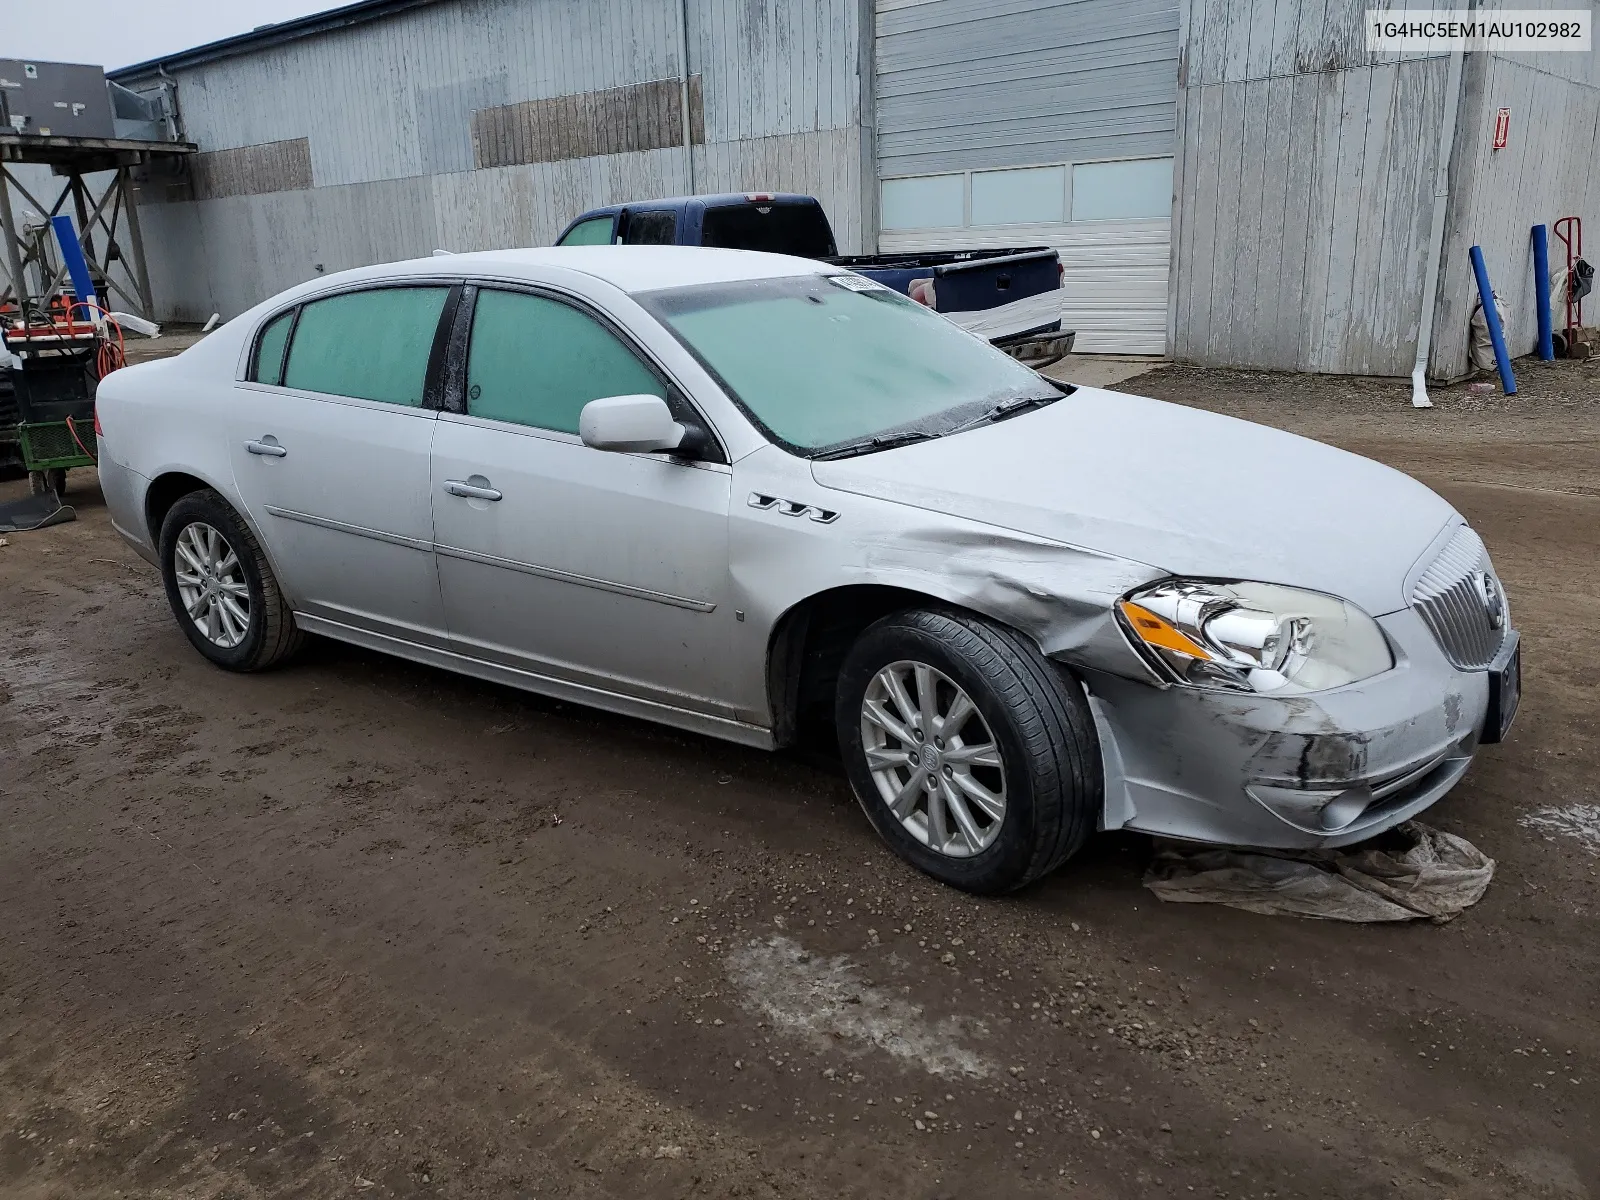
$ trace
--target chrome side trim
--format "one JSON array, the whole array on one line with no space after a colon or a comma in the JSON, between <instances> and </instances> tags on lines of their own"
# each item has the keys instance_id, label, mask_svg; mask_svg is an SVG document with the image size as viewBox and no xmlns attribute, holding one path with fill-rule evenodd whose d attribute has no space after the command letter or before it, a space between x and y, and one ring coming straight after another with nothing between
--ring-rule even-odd
<instances>
[{"instance_id":1,"label":"chrome side trim","mask_svg":"<svg viewBox=\"0 0 1600 1200\"><path fill-rule=\"evenodd\" d=\"M795 517L808 516L811 520L825 524L831 524L839 518L839 512L762 493L752 492L747 502L750 507L766 511L776 511L786 516Z\"/></svg>"},{"instance_id":2,"label":"chrome side trim","mask_svg":"<svg viewBox=\"0 0 1600 1200\"><path fill-rule=\"evenodd\" d=\"M556 569L498 557L452 546L437 545L433 548L441 555L484 565L503 568L527 574L704 613L712 613L717 606L714 602L692 599L563 571Z\"/></svg>"},{"instance_id":3,"label":"chrome side trim","mask_svg":"<svg viewBox=\"0 0 1600 1200\"><path fill-rule=\"evenodd\" d=\"M776 748L771 729L586 686L440 649L425 646L296 611L295 620L301 629L401 658L539 694L762 749Z\"/></svg>"},{"instance_id":4,"label":"chrome side trim","mask_svg":"<svg viewBox=\"0 0 1600 1200\"><path fill-rule=\"evenodd\" d=\"M271 515L281 518L417 550L430 552L433 548L431 542L382 531L271 505L262 505L263 509Z\"/></svg>"}]
</instances>

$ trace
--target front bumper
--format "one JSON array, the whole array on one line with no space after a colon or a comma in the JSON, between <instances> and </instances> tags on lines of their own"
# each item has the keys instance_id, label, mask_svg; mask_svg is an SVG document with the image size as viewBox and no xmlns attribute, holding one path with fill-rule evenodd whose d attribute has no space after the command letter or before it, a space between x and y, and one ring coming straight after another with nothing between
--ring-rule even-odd
<instances>
[{"instance_id":1,"label":"front bumper","mask_svg":"<svg viewBox=\"0 0 1600 1200\"><path fill-rule=\"evenodd\" d=\"M1278 698L1242 693L1153 688L1130 680L1098 675L1088 680L1106 766L1105 828L1126 828L1188 840L1272 848L1333 848L1365 839L1408 819L1436 802L1465 775L1483 731L1491 691L1487 672L1458 670L1446 659L1434 636L1414 610L1406 609L1378 620L1397 652L1395 668L1362 683L1312 695Z\"/></svg>"}]
</instances>

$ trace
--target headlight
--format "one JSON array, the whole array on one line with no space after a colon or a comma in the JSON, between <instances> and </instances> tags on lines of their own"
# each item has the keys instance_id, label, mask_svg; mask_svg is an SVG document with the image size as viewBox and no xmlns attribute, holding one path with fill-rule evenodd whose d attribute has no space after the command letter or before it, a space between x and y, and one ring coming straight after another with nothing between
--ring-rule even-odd
<instances>
[{"instance_id":1,"label":"headlight","mask_svg":"<svg viewBox=\"0 0 1600 1200\"><path fill-rule=\"evenodd\" d=\"M1343 600L1320 593L1276 585L1249 582L1219 583L1188 580L1169 580L1120 599L1117 610L1135 639L1177 682L1193 686L1292 695L1338 687L1377 675L1393 667L1393 656L1374 619Z\"/></svg>"}]
</instances>

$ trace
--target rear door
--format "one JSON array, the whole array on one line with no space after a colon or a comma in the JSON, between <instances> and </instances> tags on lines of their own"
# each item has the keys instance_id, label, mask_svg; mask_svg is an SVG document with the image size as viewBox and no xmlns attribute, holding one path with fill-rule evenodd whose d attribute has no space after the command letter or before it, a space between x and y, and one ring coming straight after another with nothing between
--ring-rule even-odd
<instances>
[{"instance_id":1,"label":"rear door","mask_svg":"<svg viewBox=\"0 0 1600 1200\"><path fill-rule=\"evenodd\" d=\"M665 455L604 452L585 447L577 433L582 405L603 396L649 392L683 404L635 348L598 315L556 295L485 287L477 295L465 365L464 413L442 413L432 455L436 550L452 645L460 652L573 683L705 713L727 716L725 658L733 612L728 600L727 520L731 475L726 463L685 462Z\"/></svg>"},{"instance_id":2,"label":"rear door","mask_svg":"<svg viewBox=\"0 0 1600 1200\"><path fill-rule=\"evenodd\" d=\"M430 454L437 414L438 371L444 353L440 332L460 291L446 282L366 288L315 300L270 321L257 338L248 379L237 384L229 416L230 452L237 487L297 612L349 626L442 647L447 637L432 545Z\"/></svg>"}]
</instances>

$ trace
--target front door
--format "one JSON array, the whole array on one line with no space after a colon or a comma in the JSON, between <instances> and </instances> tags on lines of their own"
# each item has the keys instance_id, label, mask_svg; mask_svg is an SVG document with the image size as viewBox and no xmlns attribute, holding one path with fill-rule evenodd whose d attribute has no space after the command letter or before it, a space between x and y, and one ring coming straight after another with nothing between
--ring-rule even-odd
<instances>
[{"instance_id":1,"label":"front door","mask_svg":"<svg viewBox=\"0 0 1600 1200\"><path fill-rule=\"evenodd\" d=\"M433 449L433 508L438 568L452 643L461 652L567 681L705 713L733 715L724 702L729 621L727 536L730 472L723 464L682 462L662 455L612 453L589 449L576 434L582 405L600 396L669 392L653 370L602 321L565 301L525 292L485 289L478 293L466 363L466 414L441 413Z\"/></svg>"},{"instance_id":2,"label":"front door","mask_svg":"<svg viewBox=\"0 0 1600 1200\"><path fill-rule=\"evenodd\" d=\"M430 455L437 413L423 404L431 350L449 289L440 285L367 289L313 301L271 323L259 338L249 380L236 385L228 419L230 452L237 487L297 612L440 647L446 644L444 615L432 550Z\"/></svg>"}]
</instances>

